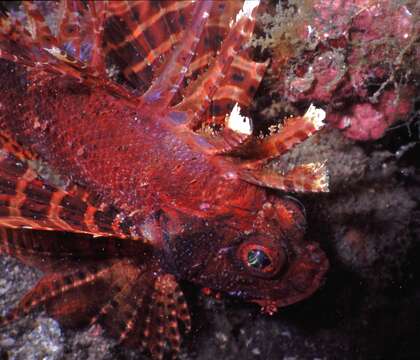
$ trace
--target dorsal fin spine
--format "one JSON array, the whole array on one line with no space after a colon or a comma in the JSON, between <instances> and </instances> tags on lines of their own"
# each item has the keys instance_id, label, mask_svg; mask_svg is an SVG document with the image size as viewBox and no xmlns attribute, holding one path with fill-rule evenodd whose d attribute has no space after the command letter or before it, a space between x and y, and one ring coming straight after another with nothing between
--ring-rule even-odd
<instances>
[{"instance_id":1,"label":"dorsal fin spine","mask_svg":"<svg viewBox=\"0 0 420 360\"><path fill-rule=\"evenodd\" d=\"M105 73L105 66L104 57L101 52L101 43L103 40L104 26L105 18L106 18L108 2L100 1L102 2L94 2L93 0L89 0L87 4L92 16L93 39L91 59L91 66L95 70L97 74L101 74Z\"/></svg>"},{"instance_id":2,"label":"dorsal fin spine","mask_svg":"<svg viewBox=\"0 0 420 360\"><path fill-rule=\"evenodd\" d=\"M187 74L188 68L195 54L195 50L198 44L206 22L209 16L213 4L213 0L206 0L198 3L195 7L190 28L184 32L183 38L179 46L174 53L168 60L163 71L144 95L145 102L154 102L159 101L163 108L167 107L178 91L182 82Z\"/></svg>"},{"instance_id":3,"label":"dorsal fin spine","mask_svg":"<svg viewBox=\"0 0 420 360\"><path fill-rule=\"evenodd\" d=\"M28 20L31 31L32 37L36 43L44 42L44 44L48 43L51 46L58 45L54 37L43 16L38 9L36 4L32 2L28 1L23 1L24 8L28 16Z\"/></svg>"},{"instance_id":4,"label":"dorsal fin spine","mask_svg":"<svg viewBox=\"0 0 420 360\"><path fill-rule=\"evenodd\" d=\"M258 8L259 1L248 1L244 1L244 5L237 15L235 21L232 20L231 28L214 63L201 80L198 80L196 84L193 84L193 90L190 96L188 96L180 103L175 107L179 110L184 110L187 108L194 108L192 104L196 104L196 110L188 125L191 129L196 130L200 126L203 121L205 112L207 111L216 93L232 65L233 62L238 53L243 49L243 45L247 43L251 36L255 22L254 11Z\"/></svg>"}]
</instances>

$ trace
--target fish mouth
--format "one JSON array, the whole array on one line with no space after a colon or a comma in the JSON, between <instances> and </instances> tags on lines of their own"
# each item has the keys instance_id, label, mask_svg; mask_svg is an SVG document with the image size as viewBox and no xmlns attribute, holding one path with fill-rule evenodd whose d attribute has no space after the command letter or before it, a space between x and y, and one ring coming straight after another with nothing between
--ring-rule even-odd
<instances>
[{"instance_id":1,"label":"fish mouth","mask_svg":"<svg viewBox=\"0 0 420 360\"><path fill-rule=\"evenodd\" d=\"M253 299L249 301L259 304L262 308L262 311L269 314L275 313L278 308L290 305L301 301L310 296L322 286L325 280L325 275L329 268L329 262L327 256L317 243L309 243L303 249L298 258L291 263L279 284L270 290L265 298Z\"/></svg>"}]
</instances>

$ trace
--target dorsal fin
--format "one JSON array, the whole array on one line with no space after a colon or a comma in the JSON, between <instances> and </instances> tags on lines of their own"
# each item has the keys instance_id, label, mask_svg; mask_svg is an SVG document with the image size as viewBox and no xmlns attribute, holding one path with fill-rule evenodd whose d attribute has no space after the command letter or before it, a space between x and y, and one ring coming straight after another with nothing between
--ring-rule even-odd
<instances>
[{"instance_id":1,"label":"dorsal fin","mask_svg":"<svg viewBox=\"0 0 420 360\"><path fill-rule=\"evenodd\" d=\"M244 166L255 168L259 168L262 164L266 164L269 160L280 156L299 144L324 127L325 111L312 105L311 105L303 116L296 117L287 119L282 126L281 130L262 139L259 143L254 146L250 159Z\"/></svg>"},{"instance_id":2,"label":"dorsal fin","mask_svg":"<svg viewBox=\"0 0 420 360\"><path fill-rule=\"evenodd\" d=\"M105 32L105 50L110 63L115 65L118 71L130 84L142 93L148 89L154 79L158 78L163 70L168 59L181 44L185 30L191 32L193 13L196 5L207 6L213 3L198 43L194 51L192 63L185 75L186 79L194 77L207 67L210 61L216 54L229 28L229 24L242 5L243 1L222 0L197 2L192 0L174 1L152 0L154 1L111 1L108 9Z\"/></svg>"},{"instance_id":3,"label":"dorsal fin","mask_svg":"<svg viewBox=\"0 0 420 360\"><path fill-rule=\"evenodd\" d=\"M63 0L59 2L23 2L26 16L22 25L14 16L0 19L0 57L40 70L71 76L83 82L90 77L105 79L121 77L141 94L147 91L153 83L161 88L165 88L165 83L182 91L182 95L191 94L192 90L183 91L184 87L193 88L201 87L188 85L201 77L209 67L217 61L223 40L231 33L231 26L244 2L226 0L197 2L193 0L177 1L97 1ZM227 78L242 79L251 91L243 91L244 86L236 87L233 81L226 80L218 94L214 97L210 116L224 116L225 108L230 108L235 99L243 106L248 105L248 98L253 95L265 67L248 59L246 52L239 51L233 60L235 64L225 69ZM193 10L201 7L207 18L201 24L202 29L197 32L197 20ZM118 84L101 81L115 92L126 97L131 95L118 88ZM252 33L254 19L245 30L244 39L237 39L238 46L242 47L245 39ZM233 89L234 96L229 101L229 106L222 106L217 104L226 102L226 95ZM190 59L178 60L184 50L188 48ZM251 72L242 73L236 65L242 65ZM194 47L188 43L193 37L198 39ZM183 104L191 104L194 111L195 102L190 99ZM182 72L182 76L175 77L166 75ZM258 1L246 1L250 4L258 4ZM176 102L181 101L182 97L177 97ZM176 52L180 56L176 62ZM192 34L189 41L188 33Z\"/></svg>"},{"instance_id":4,"label":"dorsal fin","mask_svg":"<svg viewBox=\"0 0 420 360\"><path fill-rule=\"evenodd\" d=\"M103 24L106 12L106 2L83 2L79 0L64 0L60 2L36 2L24 1L22 7L24 14L24 19L21 23L14 14L0 18L0 57L16 62L37 70L57 73L75 78L81 81L86 77L92 76L98 78L107 79L105 64L105 57L102 50L103 34Z\"/></svg>"},{"instance_id":5,"label":"dorsal fin","mask_svg":"<svg viewBox=\"0 0 420 360\"><path fill-rule=\"evenodd\" d=\"M166 108L174 98L180 89L192 60L194 56L203 31L213 5L213 0L199 2L195 5L190 26L187 31L184 31L180 42L176 48L168 58L161 72L154 80L151 86L144 95L144 99L148 102L158 102L162 108Z\"/></svg>"},{"instance_id":6,"label":"dorsal fin","mask_svg":"<svg viewBox=\"0 0 420 360\"><path fill-rule=\"evenodd\" d=\"M191 129L196 129L202 124L218 118L223 120L237 102L244 106L248 106L262 78L267 63L256 63L249 58L247 44L252 34L255 22L255 13L260 1L244 1L243 7L237 15L235 21L231 22L228 33L215 60L206 72L187 87L184 93L184 99L174 108L179 111L192 111L192 117L189 125ZM221 108L223 102L228 104Z\"/></svg>"},{"instance_id":7,"label":"dorsal fin","mask_svg":"<svg viewBox=\"0 0 420 360\"><path fill-rule=\"evenodd\" d=\"M223 41L226 37L234 17L242 7L243 1L217 1L213 7L208 20L204 27L203 34L197 46L196 53L186 75L187 82L195 79L206 70L209 68L221 47Z\"/></svg>"},{"instance_id":8,"label":"dorsal fin","mask_svg":"<svg viewBox=\"0 0 420 360\"><path fill-rule=\"evenodd\" d=\"M263 169L241 169L239 172L239 177L248 182L259 186L266 187L289 192L329 192L328 177L328 171L324 163L310 163L296 166L284 174L279 173L271 170Z\"/></svg>"},{"instance_id":9,"label":"dorsal fin","mask_svg":"<svg viewBox=\"0 0 420 360\"><path fill-rule=\"evenodd\" d=\"M184 30L189 23L195 6L193 1L157 1L110 1L108 10L105 29L105 51L110 63L116 66L118 72L134 87L142 93L147 90L153 80L158 75L158 71L167 55L182 38Z\"/></svg>"}]
</instances>

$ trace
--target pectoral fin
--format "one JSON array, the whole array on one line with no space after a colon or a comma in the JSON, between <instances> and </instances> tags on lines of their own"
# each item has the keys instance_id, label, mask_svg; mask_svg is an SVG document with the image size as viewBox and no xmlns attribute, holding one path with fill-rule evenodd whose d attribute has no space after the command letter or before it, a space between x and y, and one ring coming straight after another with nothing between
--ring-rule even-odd
<instances>
[{"instance_id":1,"label":"pectoral fin","mask_svg":"<svg viewBox=\"0 0 420 360\"><path fill-rule=\"evenodd\" d=\"M240 171L239 176L246 181L261 186L280 190L288 192L328 192L328 172L324 163L311 163L297 166L284 174L281 174L272 170L264 169L244 169Z\"/></svg>"},{"instance_id":2,"label":"pectoral fin","mask_svg":"<svg viewBox=\"0 0 420 360\"><path fill-rule=\"evenodd\" d=\"M96 261L74 268L63 268L59 271L47 273L40 280L4 318L0 318L0 326L4 326L37 309L44 307L50 315L64 324L73 326L98 325L109 335L115 338L121 343L140 347L151 354L154 359L162 359L166 353L176 356L180 349L181 333L190 331L190 318L186 302L174 276L160 271L153 258L148 258L142 265L131 259Z\"/></svg>"}]
</instances>

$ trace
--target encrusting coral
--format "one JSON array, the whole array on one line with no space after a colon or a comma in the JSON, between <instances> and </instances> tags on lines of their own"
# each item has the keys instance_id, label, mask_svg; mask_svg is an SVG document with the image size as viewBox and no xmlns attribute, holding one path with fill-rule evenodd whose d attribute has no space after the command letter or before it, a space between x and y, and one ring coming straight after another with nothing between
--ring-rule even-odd
<instances>
[{"instance_id":1,"label":"encrusting coral","mask_svg":"<svg viewBox=\"0 0 420 360\"><path fill-rule=\"evenodd\" d=\"M309 103L315 103L324 107L327 111L327 121L344 132L345 136L355 140L372 140L380 138L389 126L399 120L410 121L418 87L413 80L420 76L420 4L415 1L330 0L298 1L279 2L274 13L261 16L261 25L265 31L264 35L254 38L254 44L270 51L273 59L269 71L271 75L270 86L272 92L280 97L280 108L286 112L297 111Z\"/></svg>"}]
</instances>

